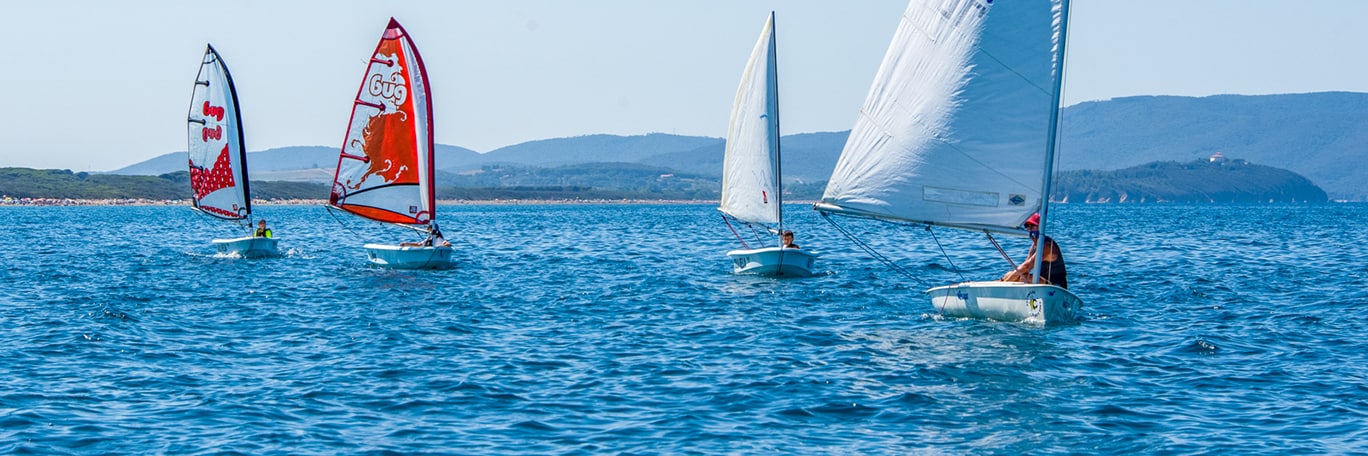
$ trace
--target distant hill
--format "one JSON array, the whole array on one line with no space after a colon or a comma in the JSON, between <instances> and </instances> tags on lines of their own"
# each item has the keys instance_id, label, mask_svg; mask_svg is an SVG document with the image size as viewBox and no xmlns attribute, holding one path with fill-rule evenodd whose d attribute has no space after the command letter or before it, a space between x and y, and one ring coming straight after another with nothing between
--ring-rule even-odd
<instances>
[{"instance_id":1,"label":"distant hill","mask_svg":"<svg viewBox=\"0 0 1368 456\"><path fill-rule=\"evenodd\" d=\"M795 181L806 182L827 180L835 166L836 161L850 131L809 133L784 136L781 140L781 150L783 158L782 172L786 181ZM723 166L722 161L725 148L725 141L717 138L714 142L692 150L668 153L651 156L636 162L668 167L683 172L720 176Z\"/></svg>"},{"instance_id":2,"label":"distant hill","mask_svg":"<svg viewBox=\"0 0 1368 456\"><path fill-rule=\"evenodd\" d=\"M323 146L292 146L257 152L249 152L247 156L251 174L334 166L337 159L337 149ZM152 159L109 172L109 174L132 175L149 175L154 176L188 169L188 155L183 151L163 154Z\"/></svg>"},{"instance_id":3,"label":"distant hill","mask_svg":"<svg viewBox=\"0 0 1368 456\"><path fill-rule=\"evenodd\" d=\"M1117 203L1174 202L1203 203L1298 202L1327 203L1327 193L1304 177L1287 170L1254 164L1241 159L1209 158L1184 163L1174 162L1156 162L1118 170L1092 171L1063 171L1056 176L1053 200L1066 202Z\"/></svg>"},{"instance_id":4,"label":"distant hill","mask_svg":"<svg viewBox=\"0 0 1368 456\"><path fill-rule=\"evenodd\" d=\"M1218 159L1187 162L1158 162L1119 170L1063 171L1057 175L1055 201L1099 203L1199 202L1326 202L1326 193L1305 178L1287 170L1252 164L1243 160ZM613 162L609 163L586 163L548 167L521 165L487 164L478 169L459 172L436 171L437 195L443 199L501 199L524 198L582 200L598 199L693 200L716 200L720 195L720 179L717 173L698 174L677 172L671 168L629 163ZM16 198L133 199L173 200L190 198L188 172L182 171L155 176L138 176L80 173L63 170L36 170L20 168L0 168L0 194ZM314 182L251 180L255 199L326 199L329 184ZM814 200L820 197L825 181L791 182L784 187L787 200Z\"/></svg>"},{"instance_id":5,"label":"distant hill","mask_svg":"<svg viewBox=\"0 0 1368 456\"><path fill-rule=\"evenodd\" d=\"M603 134L533 141L496 149L482 156L480 164L489 163L508 163L528 165L549 166L588 163L616 162L641 163L649 157L691 150L711 145L721 144L724 140L717 138L674 135L659 133L636 136L620 136ZM455 166L439 162L438 168L449 169Z\"/></svg>"},{"instance_id":6,"label":"distant hill","mask_svg":"<svg viewBox=\"0 0 1368 456\"><path fill-rule=\"evenodd\" d=\"M68 170L42 170L23 168L0 168L0 195L18 198L124 199L138 199L167 200L189 198L188 172L183 173L187 177L179 182L175 176L133 176L84 173L74 173Z\"/></svg>"},{"instance_id":7,"label":"distant hill","mask_svg":"<svg viewBox=\"0 0 1368 456\"><path fill-rule=\"evenodd\" d=\"M1359 127L1368 123L1368 93L1327 92L1287 95L1184 97L1160 96L1132 97L1083 103L1064 108L1059 170L1113 170L1159 161L1192 161L1219 152L1259 163L1277 164L1314 181L1333 199L1368 201L1368 129ZM595 135L540 140L509 146L481 154L457 146L437 145L437 169L460 174L492 164L545 167L592 163L619 162L661 167L685 174L720 175L724 139L655 133L635 136ZM335 147L307 146L273 149L249 154L253 179L328 182L337 158ZM849 131L796 134L783 137L785 180L809 183L827 180ZM167 154L111 172L115 174L159 175L185 169L184 152Z\"/></svg>"},{"instance_id":8,"label":"distant hill","mask_svg":"<svg viewBox=\"0 0 1368 456\"><path fill-rule=\"evenodd\" d=\"M331 179L338 159L338 148L326 146L292 146L247 153L251 180L263 179L268 180L299 180L327 182ZM145 161L109 172L108 174L131 175L147 175L152 176L186 170L188 166L188 157L185 151L164 154ZM462 162L467 163L478 162L481 155L469 149L454 146L438 144L435 148L435 159L439 163L452 162L457 163ZM321 174L308 172L312 170L325 170Z\"/></svg>"},{"instance_id":9,"label":"distant hill","mask_svg":"<svg viewBox=\"0 0 1368 456\"><path fill-rule=\"evenodd\" d=\"M112 174L74 173L68 170L42 170L23 168L0 168L0 194L13 198L125 199L170 200L188 200L191 196L188 170L154 176L117 175ZM255 199L326 199L329 189L327 185L317 183L299 182L260 181L252 180L251 187Z\"/></svg>"},{"instance_id":10,"label":"distant hill","mask_svg":"<svg viewBox=\"0 0 1368 456\"><path fill-rule=\"evenodd\" d=\"M1188 161L1207 157L1215 152L1241 157L1252 162L1274 164L1305 176L1326 190L1331 198L1368 202L1368 127L1368 93L1324 92L1320 93L1251 96L1227 95L1202 97L1145 96L1082 103L1063 110L1060 170L1114 170L1156 161Z\"/></svg>"},{"instance_id":11,"label":"distant hill","mask_svg":"<svg viewBox=\"0 0 1368 456\"><path fill-rule=\"evenodd\" d=\"M630 196L630 198L683 199L717 199L720 195L720 176L677 173L669 168L639 164L612 162L608 163L584 163L552 167L488 164L480 170L455 174L443 172L437 178L439 196L446 189L560 189L592 190Z\"/></svg>"}]
</instances>

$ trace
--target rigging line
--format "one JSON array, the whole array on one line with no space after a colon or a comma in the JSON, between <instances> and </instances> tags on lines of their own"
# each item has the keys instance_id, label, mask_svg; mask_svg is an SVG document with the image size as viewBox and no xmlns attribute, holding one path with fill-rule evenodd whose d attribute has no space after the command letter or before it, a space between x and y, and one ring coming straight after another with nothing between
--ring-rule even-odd
<instances>
[{"instance_id":1,"label":"rigging line","mask_svg":"<svg viewBox=\"0 0 1368 456\"><path fill-rule=\"evenodd\" d=\"M923 287L927 286L926 282L905 269L899 266L890 259L874 250L873 248L856 237L844 227L838 224L831 218L829 214L823 211L819 211L824 219L846 237L877 260L881 261L895 271L915 281Z\"/></svg>"},{"instance_id":2,"label":"rigging line","mask_svg":"<svg viewBox=\"0 0 1368 456\"><path fill-rule=\"evenodd\" d=\"M727 226L733 233L740 242L745 250L750 250L749 246L730 223L727 216L725 214L721 216Z\"/></svg>"},{"instance_id":3,"label":"rigging line","mask_svg":"<svg viewBox=\"0 0 1368 456\"><path fill-rule=\"evenodd\" d=\"M764 239L756 230L754 224L747 222L746 226L747 225L751 230L757 241L761 245L762 249L765 245ZM768 227L766 227L767 231L768 233Z\"/></svg>"},{"instance_id":4,"label":"rigging line","mask_svg":"<svg viewBox=\"0 0 1368 456\"><path fill-rule=\"evenodd\" d=\"M1026 76L1016 68L1011 66L1001 59L992 53L981 47L978 47L978 51L989 58L996 63L1002 68L1016 76L1028 86L1034 88L1044 95L1050 95L1051 90L1045 87L1042 87ZM1052 64L1061 67L1057 62Z\"/></svg>"},{"instance_id":5,"label":"rigging line","mask_svg":"<svg viewBox=\"0 0 1368 456\"><path fill-rule=\"evenodd\" d=\"M997 250L1010 265L1014 270L1017 266L1016 263L1009 256L992 235L991 232L985 232L985 234L989 240Z\"/></svg>"},{"instance_id":6,"label":"rigging line","mask_svg":"<svg viewBox=\"0 0 1368 456\"><path fill-rule=\"evenodd\" d=\"M351 234L354 238L362 239L361 234L353 230L339 219L334 212L334 207L330 205L325 205L325 208L328 214L346 231Z\"/></svg>"},{"instance_id":7,"label":"rigging line","mask_svg":"<svg viewBox=\"0 0 1368 456\"><path fill-rule=\"evenodd\" d=\"M985 169L999 176L1024 188L1032 188L1018 181L1010 176L980 160L939 135L933 135L931 140L942 144L959 153ZM996 56L989 53L980 46L975 45L975 49L1015 75L1032 87L1047 95L1049 91L1037 85L1014 68L1009 66ZM875 117L866 112L863 104L858 114L873 121ZM915 25L915 21L910 18L905 10L901 18L905 22ZM879 126L886 136L892 136L888 133L889 128L877 122L871 122L875 125ZM920 27L913 27L926 36L932 36ZM923 122L914 122L921 125ZM933 14L941 14L937 12Z\"/></svg>"},{"instance_id":8,"label":"rigging line","mask_svg":"<svg viewBox=\"0 0 1368 456\"><path fill-rule=\"evenodd\" d=\"M961 281L967 281L967 279L959 268L955 265L933 231L931 225L927 225L925 230L931 234L942 254L950 265L953 271L960 276Z\"/></svg>"},{"instance_id":9,"label":"rigging line","mask_svg":"<svg viewBox=\"0 0 1368 456\"><path fill-rule=\"evenodd\" d=\"M219 221L222 220L228 220L233 222L241 228L243 227L242 223L243 219L229 219L212 215L204 210L193 206L190 208L203 220L210 220L209 226L223 226ZM246 228L250 229L250 222Z\"/></svg>"},{"instance_id":10,"label":"rigging line","mask_svg":"<svg viewBox=\"0 0 1368 456\"><path fill-rule=\"evenodd\" d=\"M933 140L960 154L960 156L968 159L978 165L998 176L1003 178L1008 181L1027 189L1031 189L1031 187L1019 181L1012 176L1006 174L1002 171L989 165L988 163L970 154L968 150L960 148L952 142L940 137L935 137Z\"/></svg>"}]
</instances>

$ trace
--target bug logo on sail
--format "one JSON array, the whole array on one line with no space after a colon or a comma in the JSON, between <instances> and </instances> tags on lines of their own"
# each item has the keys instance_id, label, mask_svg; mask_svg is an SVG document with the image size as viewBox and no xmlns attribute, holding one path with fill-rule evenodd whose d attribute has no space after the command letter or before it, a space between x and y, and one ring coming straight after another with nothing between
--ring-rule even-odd
<instances>
[{"instance_id":1,"label":"bug logo on sail","mask_svg":"<svg viewBox=\"0 0 1368 456\"><path fill-rule=\"evenodd\" d=\"M208 101L204 101L202 108L202 114L208 117L213 118L218 121L222 121L226 112L224 106L214 106Z\"/></svg>"},{"instance_id":2,"label":"bug logo on sail","mask_svg":"<svg viewBox=\"0 0 1368 456\"><path fill-rule=\"evenodd\" d=\"M367 91L371 96L385 100L396 106L403 105L407 98L408 93L407 82L402 74L403 69L396 64L386 66L388 75L381 72L373 73L367 78L366 85ZM375 60L398 62L397 57L392 55L377 56Z\"/></svg>"}]
</instances>

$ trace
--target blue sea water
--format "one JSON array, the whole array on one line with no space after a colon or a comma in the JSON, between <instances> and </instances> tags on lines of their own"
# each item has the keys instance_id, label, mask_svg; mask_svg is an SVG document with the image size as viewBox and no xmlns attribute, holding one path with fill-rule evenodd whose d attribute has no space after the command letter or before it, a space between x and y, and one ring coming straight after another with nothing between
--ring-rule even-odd
<instances>
[{"instance_id":1,"label":"blue sea water","mask_svg":"<svg viewBox=\"0 0 1368 456\"><path fill-rule=\"evenodd\" d=\"M208 240L238 234L183 207L0 207L5 221L0 310L0 452L8 454L309 454L887 453L1012 454L1331 454L1368 452L1368 230L1366 205L1069 205L1056 206L1049 227L1068 258L1071 289L1085 301L1083 322L1057 327L939 318L921 291L927 286L1000 276L1007 264L980 235L936 230L949 261L924 229L851 219L838 220L908 271L906 276L872 259L805 206L792 205L787 215L803 247L820 253L817 278L779 280L731 275L724 251L739 246L712 205L460 205L439 208L443 228L457 248L457 268L443 271L391 271L367 266L361 243L418 238L311 206L259 206L281 241L284 257L253 260L214 257ZM1000 239L1016 260L1025 254L1026 240Z\"/></svg>"}]
</instances>

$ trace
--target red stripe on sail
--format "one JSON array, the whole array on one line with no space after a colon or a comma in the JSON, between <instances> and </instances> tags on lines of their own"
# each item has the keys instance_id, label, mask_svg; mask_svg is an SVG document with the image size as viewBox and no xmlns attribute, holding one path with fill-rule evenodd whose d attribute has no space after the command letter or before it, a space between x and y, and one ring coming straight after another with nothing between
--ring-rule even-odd
<instances>
[{"instance_id":1,"label":"red stripe on sail","mask_svg":"<svg viewBox=\"0 0 1368 456\"><path fill-rule=\"evenodd\" d=\"M429 214L406 215L383 209L359 205L344 205L339 206L343 209L355 214L365 217L369 219L383 222L407 224L426 224L429 220Z\"/></svg>"},{"instance_id":2,"label":"red stripe on sail","mask_svg":"<svg viewBox=\"0 0 1368 456\"><path fill-rule=\"evenodd\" d=\"M212 213L222 216L230 218L237 218L241 216L240 214L223 209L215 207L205 206L196 206L201 210Z\"/></svg>"},{"instance_id":3,"label":"red stripe on sail","mask_svg":"<svg viewBox=\"0 0 1368 456\"><path fill-rule=\"evenodd\" d=\"M230 154L228 145L225 145L210 169L197 166L191 161L190 166L190 178L193 191L197 200L215 191L235 186ZM230 213L229 215L238 215Z\"/></svg>"}]
</instances>

